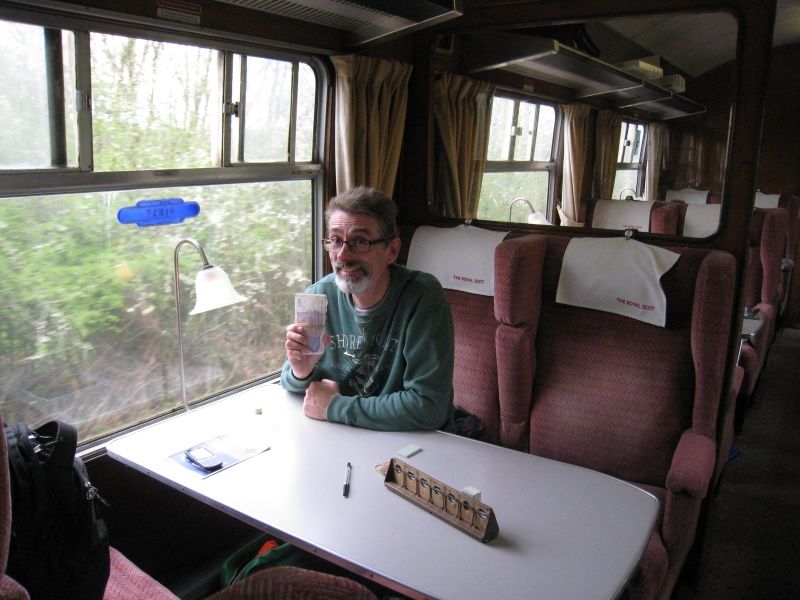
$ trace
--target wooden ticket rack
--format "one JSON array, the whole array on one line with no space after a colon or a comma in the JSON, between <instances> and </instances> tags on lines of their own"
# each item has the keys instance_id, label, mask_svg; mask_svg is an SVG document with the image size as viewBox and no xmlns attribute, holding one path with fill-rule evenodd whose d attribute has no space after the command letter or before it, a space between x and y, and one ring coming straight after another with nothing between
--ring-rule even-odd
<instances>
[{"instance_id":1,"label":"wooden ticket rack","mask_svg":"<svg viewBox=\"0 0 800 600\"><path fill-rule=\"evenodd\" d=\"M465 533L485 543L495 538L500 531L492 508L464 493L435 479L402 461L392 457L384 481L390 490Z\"/></svg>"}]
</instances>

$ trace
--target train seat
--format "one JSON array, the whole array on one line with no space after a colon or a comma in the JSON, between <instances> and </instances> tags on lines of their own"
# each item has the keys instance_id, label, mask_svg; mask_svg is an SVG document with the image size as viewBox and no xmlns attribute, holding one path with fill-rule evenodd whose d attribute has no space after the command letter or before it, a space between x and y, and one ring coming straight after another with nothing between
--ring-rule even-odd
<instances>
[{"instance_id":1,"label":"train seat","mask_svg":"<svg viewBox=\"0 0 800 600\"><path fill-rule=\"evenodd\" d=\"M467 273L469 261L493 262L493 295L469 292L469 286L456 290L447 277L440 274L442 252L427 251L419 261L413 247L409 251L408 267L438 274L443 285L453 316L455 345L454 384L454 403L480 419L484 426L485 441L520 449L527 449L528 404L535 365L533 353L533 337L538 309L534 304L533 284L527 274L540 269L541 257L531 245L517 239L501 241L504 234L497 236L493 247L484 247L478 257L462 246L455 252L452 237L466 231L460 228L421 228L417 231L432 234L437 238L435 242L449 256L456 257L457 262ZM472 233L481 237L486 230L472 227ZM415 234L412 245L420 241Z\"/></svg>"},{"instance_id":2,"label":"train seat","mask_svg":"<svg viewBox=\"0 0 800 600\"><path fill-rule=\"evenodd\" d=\"M683 212L683 223L681 233L684 237L701 238L705 238L715 233L719 227L721 210L721 204L687 204Z\"/></svg>"},{"instance_id":3,"label":"train seat","mask_svg":"<svg viewBox=\"0 0 800 600\"><path fill-rule=\"evenodd\" d=\"M179 600L170 591L135 565L116 549L110 547L110 573L103 600ZM11 487L8 466L8 455L6 438L4 434L0 440L0 564L2 571L0 578L0 597L4 600L17 600L28 599L29 595L23 586L5 573L8 557L12 518L11 511ZM4 424L0 415L0 430Z\"/></svg>"},{"instance_id":4,"label":"train seat","mask_svg":"<svg viewBox=\"0 0 800 600\"><path fill-rule=\"evenodd\" d=\"M745 279L743 291L743 301L746 308L750 309L763 324L753 338L742 345L740 362L746 372L742 388L743 399L740 403L744 405L752 396L771 344L774 338L777 318L782 296L781 285L781 262L784 257L786 241L786 210L782 208L765 209L754 208L748 245Z\"/></svg>"},{"instance_id":5,"label":"train seat","mask_svg":"<svg viewBox=\"0 0 800 600\"><path fill-rule=\"evenodd\" d=\"M0 440L0 569L0 597L4 600L29 600L29 594L23 586L6 573L10 541L12 520L11 515L12 508L11 501L11 486L8 465L8 453L6 435L1 435ZM0 416L0 429L3 428L2 416Z\"/></svg>"},{"instance_id":6,"label":"train seat","mask_svg":"<svg viewBox=\"0 0 800 600\"><path fill-rule=\"evenodd\" d=\"M530 453L602 471L648 489L662 501L661 516L627 592L634 598L668 598L694 539L701 506L712 479L717 458L716 423L724 378L735 277L735 259L727 252L699 248L667 247L681 255L676 264L660 278L667 304L665 328L616 314L557 303L556 295L562 264L569 239L551 235L530 235L530 244L545 245L542 272L530 274L540 292L541 303L535 346L535 374L530 412Z\"/></svg>"},{"instance_id":7,"label":"train seat","mask_svg":"<svg viewBox=\"0 0 800 600\"><path fill-rule=\"evenodd\" d=\"M688 204L700 204L713 203L713 199L719 195L714 194L709 190L703 190L687 187L680 189L667 189L665 196L665 201L680 200Z\"/></svg>"},{"instance_id":8,"label":"train seat","mask_svg":"<svg viewBox=\"0 0 800 600\"><path fill-rule=\"evenodd\" d=\"M779 206L787 211L786 244L785 255L781 265L782 275L782 296L780 310L780 315L784 314L789 302L789 297L795 265L795 255L797 247L797 239L798 227L800 216L800 197L793 195L781 195L779 202Z\"/></svg>"},{"instance_id":9,"label":"train seat","mask_svg":"<svg viewBox=\"0 0 800 600\"><path fill-rule=\"evenodd\" d=\"M341 576L290 566L277 566L257 571L233 585L210 596L207 600L276 600L293 599L316 600L377 600L377 596L357 581Z\"/></svg>"},{"instance_id":10,"label":"train seat","mask_svg":"<svg viewBox=\"0 0 800 600\"><path fill-rule=\"evenodd\" d=\"M686 205L684 203L676 201L667 202L663 201L656 201L653 206L650 217L650 232L665 235L678 235L681 230L683 217Z\"/></svg>"},{"instance_id":11,"label":"train seat","mask_svg":"<svg viewBox=\"0 0 800 600\"><path fill-rule=\"evenodd\" d=\"M632 200L597 200L588 208L591 212L591 219L586 221L594 228L622 230L630 229L636 231L649 232L651 223L651 212L654 206L654 201Z\"/></svg>"}]
</instances>

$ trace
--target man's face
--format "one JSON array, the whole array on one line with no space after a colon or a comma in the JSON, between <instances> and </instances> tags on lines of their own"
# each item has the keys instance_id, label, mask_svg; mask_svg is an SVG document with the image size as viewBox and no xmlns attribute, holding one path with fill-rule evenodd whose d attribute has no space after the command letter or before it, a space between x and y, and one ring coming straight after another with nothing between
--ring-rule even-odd
<instances>
[{"instance_id":1,"label":"man's face","mask_svg":"<svg viewBox=\"0 0 800 600\"><path fill-rule=\"evenodd\" d=\"M396 259L399 248L399 240L394 240L372 244L367 252L353 253L346 243L338 251L332 250L329 254L337 285L344 292L357 296L368 295L386 281L389 265ZM350 241L358 239L369 241L379 240L383 237L377 220L369 215L347 213L337 209L330 216L328 226L328 238L333 240Z\"/></svg>"}]
</instances>

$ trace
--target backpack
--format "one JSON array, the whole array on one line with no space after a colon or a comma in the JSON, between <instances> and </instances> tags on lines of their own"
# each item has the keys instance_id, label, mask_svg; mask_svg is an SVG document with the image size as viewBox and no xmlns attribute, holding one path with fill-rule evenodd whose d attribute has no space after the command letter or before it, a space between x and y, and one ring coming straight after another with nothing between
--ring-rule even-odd
<instances>
[{"instance_id":1,"label":"backpack","mask_svg":"<svg viewBox=\"0 0 800 600\"><path fill-rule=\"evenodd\" d=\"M7 440L12 503L11 535L7 573L26 588L32 600L91 600L103 597L110 570L108 531L97 503L102 500L90 481L83 461L75 455L78 435L74 426L58 421L51 421L32 431L25 423L4 427Z\"/></svg>"}]
</instances>

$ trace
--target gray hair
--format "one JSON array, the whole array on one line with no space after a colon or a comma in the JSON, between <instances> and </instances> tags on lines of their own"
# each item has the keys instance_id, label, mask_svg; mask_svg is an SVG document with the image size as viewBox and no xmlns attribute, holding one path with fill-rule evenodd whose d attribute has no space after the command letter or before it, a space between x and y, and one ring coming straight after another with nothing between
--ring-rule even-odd
<instances>
[{"instance_id":1,"label":"gray hair","mask_svg":"<svg viewBox=\"0 0 800 600\"><path fill-rule=\"evenodd\" d=\"M334 197L330 199L325 214L325 221L327 225L333 212L338 210L352 214L360 214L373 217L377 221L383 237L390 239L397 237L397 227L396 222L397 208L393 200L380 191L370 187L359 186L340 193Z\"/></svg>"}]
</instances>

